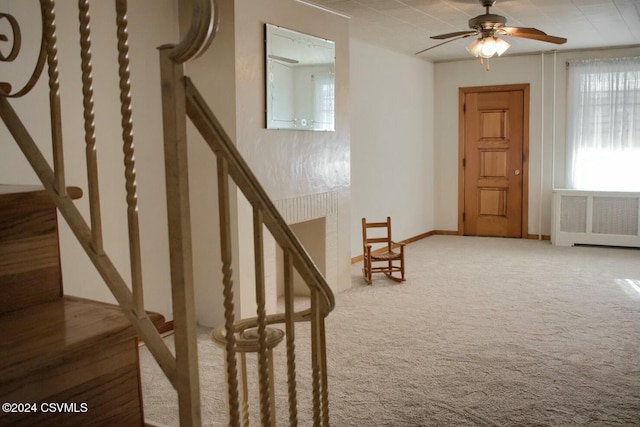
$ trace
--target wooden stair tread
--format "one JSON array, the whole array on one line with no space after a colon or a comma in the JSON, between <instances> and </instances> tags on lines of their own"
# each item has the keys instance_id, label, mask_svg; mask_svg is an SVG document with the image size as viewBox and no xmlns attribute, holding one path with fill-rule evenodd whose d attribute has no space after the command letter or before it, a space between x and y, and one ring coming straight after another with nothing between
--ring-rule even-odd
<instances>
[{"instance_id":1,"label":"wooden stair tread","mask_svg":"<svg viewBox=\"0 0 640 427\"><path fill-rule=\"evenodd\" d=\"M47 191L42 186L32 185L20 185L0 184L0 206L6 207L10 207L15 210L22 209L25 205L34 206L55 206ZM82 195L82 190L78 187L71 186L66 188L67 194L73 199L79 199Z\"/></svg>"},{"instance_id":2,"label":"wooden stair tread","mask_svg":"<svg viewBox=\"0 0 640 427\"><path fill-rule=\"evenodd\" d=\"M65 296L56 301L44 303L8 313L0 316L0 377L7 381L22 374L27 370L31 370L46 366L56 359L96 346L103 346L106 341L115 343L135 337L135 331L120 309L113 305L69 296ZM149 316L157 327L163 324L164 318L160 314L150 313Z\"/></svg>"},{"instance_id":3,"label":"wooden stair tread","mask_svg":"<svg viewBox=\"0 0 640 427\"><path fill-rule=\"evenodd\" d=\"M0 184L0 201L4 201L7 198L29 198L29 197L37 199L44 196L49 200L48 194L44 187L39 185L28 185L6 184ZM67 192L74 200L82 196L82 190L78 187L74 186L65 187Z\"/></svg>"},{"instance_id":4,"label":"wooden stair tread","mask_svg":"<svg viewBox=\"0 0 640 427\"><path fill-rule=\"evenodd\" d=\"M0 296L0 314L59 299L63 295L59 249L57 211L54 203L47 191L41 186L0 184ZM67 187L67 194L72 198L79 198L83 192L77 187Z\"/></svg>"}]
</instances>

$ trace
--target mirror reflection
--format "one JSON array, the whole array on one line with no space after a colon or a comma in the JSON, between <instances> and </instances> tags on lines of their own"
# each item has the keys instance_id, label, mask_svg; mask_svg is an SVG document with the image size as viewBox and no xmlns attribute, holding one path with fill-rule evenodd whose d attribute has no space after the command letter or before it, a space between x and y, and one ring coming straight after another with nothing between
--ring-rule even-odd
<instances>
[{"instance_id":1,"label":"mirror reflection","mask_svg":"<svg viewBox=\"0 0 640 427\"><path fill-rule=\"evenodd\" d=\"M266 126L270 129L284 129L330 131L335 130L335 42L329 41L266 23Z\"/></svg>"}]
</instances>

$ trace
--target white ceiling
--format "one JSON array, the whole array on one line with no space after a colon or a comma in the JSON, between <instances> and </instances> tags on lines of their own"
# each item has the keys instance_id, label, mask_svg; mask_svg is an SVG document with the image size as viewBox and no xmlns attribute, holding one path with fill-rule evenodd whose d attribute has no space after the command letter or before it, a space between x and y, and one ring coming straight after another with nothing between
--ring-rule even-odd
<instances>
[{"instance_id":1,"label":"white ceiling","mask_svg":"<svg viewBox=\"0 0 640 427\"><path fill-rule=\"evenodd\" d=\"M554 50L568 50L640 45L640 0L497 0L490 12L507 17L507 26L533 27L552 35L567 38L567 44L560 45L512 37L504 37L512 46L505 55L519 54ZM410 55L440 42L429 38L433 35L468 30L468 19L484 14L485 10L478 0L304 0L350 17L350 33L353 38ZM418 56L435 62L457 59L467 59L471 57L464 47L472 41L471 37L448 43L423 53Z\"/></svg>"}]
</instances>

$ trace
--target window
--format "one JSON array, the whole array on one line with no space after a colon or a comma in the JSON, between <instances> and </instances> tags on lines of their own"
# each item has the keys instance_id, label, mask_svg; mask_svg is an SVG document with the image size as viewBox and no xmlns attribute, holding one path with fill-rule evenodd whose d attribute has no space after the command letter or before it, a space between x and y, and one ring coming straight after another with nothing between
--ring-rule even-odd
<instances>
[{"instance_id":1,"label":"window","mask_svg":"<svg viewBox=\"0 0 640 427\"><path fill-rule=\"evenodd\" d=\"M315 128L321 130L334 130L335 90L335 81L333 73L317 73L312 75L314 91L314 114Z\"/></svg>"},{"instance_id":2,"label":"window","mask_svg":"<svg viewBox=\"0 0 640 427\"><path fill-rule=\"evenodd\" d=\"M567 187L584 190L640 191L640 57L632 58L577 60L569 61L568 113L567 140Z\"/></svg>"}]
</instances>

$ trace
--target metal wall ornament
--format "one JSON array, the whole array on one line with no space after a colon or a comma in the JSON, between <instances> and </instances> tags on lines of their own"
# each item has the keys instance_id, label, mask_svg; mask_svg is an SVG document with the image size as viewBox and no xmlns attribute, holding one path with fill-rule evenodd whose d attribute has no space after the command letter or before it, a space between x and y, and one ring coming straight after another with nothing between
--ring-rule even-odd
<instances>
[{"instance_id":1,"label":"metal wall ornament","mask_svg":"<svg viewBox=\"0 0 640 427\"><path fill-rule=\"evenodd\" d=\"M0 20L5 19L9 22L13 34L12 41L12 46L10 52L6 57L0 49L0 61L6 62L10 62L14 60L17 56L19 52L21 45L21 35L20 28L16 19L12 15L5 13L0 13ZM9 41L8 37L4 34L0 34L0 41Z\"/></svg>"},{"instance_id":2,"label":"metal wall ornament","mask_svg":"<svg viewBox=\"0 0 640 427\"><path fill-rule=\"evenodd\" d=\"M38 80L44 68L48 50L45 35L48 30L53 37L51 45L55 45L55 29L54 4L53 0L39 0L40 6L43 30L37 62L30 77L24 86L17 91L13 91L13 87L10 82L0 81L0 96L11 98L16 98L21 97L30 92ZM0 48L0 62L12 62L17 58L21 51L22 45L22 39L20 26L17 20L13 15L6 13L0 13L0 23L5 20L8 21L11 32L11 39L12 45L9 53L5 55L4 50ZM0 42L9 42L9 37L5 34L0 33ZM56 54L53 49L49 54Z\"/></svg>"}]
</instances>

